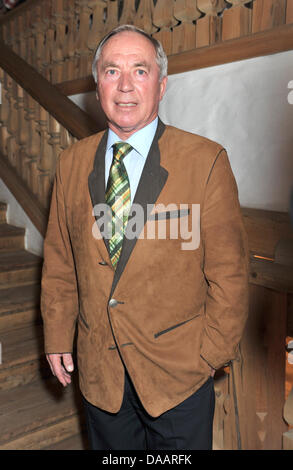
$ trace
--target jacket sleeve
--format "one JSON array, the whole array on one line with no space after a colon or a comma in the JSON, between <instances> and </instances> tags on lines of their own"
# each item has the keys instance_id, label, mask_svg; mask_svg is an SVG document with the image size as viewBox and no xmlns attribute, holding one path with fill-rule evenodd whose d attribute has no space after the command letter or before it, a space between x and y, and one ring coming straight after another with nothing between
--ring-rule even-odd
<instances>
[{"instance_id":1,"label":"jacket sleeve","mask_svg":"<svg viewBox=\"0 0 293 470\"><path fill-rule=\"evenodd\" d=\"M75 271L75 267L70 238L67 227L66 216L66 208L62 183L60 167L62 159L62 153L57 163L48 222L47 230L44 242L44 260L42 272L41 291L41 311L44 324L45 348L45 353L63 353L72 351L76 320L79 310L77 283Z\"/></svg>"},{"instance_id":2,"label":"jacket sleeve","mask_svg":"<svg viewBox=\"0 0 293 470\"><path fill-rule=\"evenodd\" d=\"M222 148L217 155L209 175L207 183L201 217L201 234L204 247L204 272L208 286L205 316L205 325L203 333L201 348L201 355L215 370L238 357L238 347L244 328L248 313L248 299L249 287L248 282L249 254L247 237L243 222L238 196L238 191L235 179L231 169L226 150Z\"/></svg>"}]
</instances>

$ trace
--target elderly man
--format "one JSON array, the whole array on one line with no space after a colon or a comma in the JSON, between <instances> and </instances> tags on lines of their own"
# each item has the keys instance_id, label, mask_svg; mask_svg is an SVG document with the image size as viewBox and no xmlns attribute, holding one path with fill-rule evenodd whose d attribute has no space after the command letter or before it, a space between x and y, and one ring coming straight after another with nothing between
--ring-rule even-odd
<instances>
[{"instance_id":1,"label":"elderly man","mask_svg":"<svg viewBox=\"0 0 293 470\"><path fill-rule=\"evenodd\" d=\"M237 188L225 149L216 142L163 124L158 117L158 107L167 85L167 60L160 43L134 26L123 25L110 32L98 46L93 65L93 74L97 83L97 95L108 121L108 130L82 140L63 152L58 161L44 250L41 308L44 321L46 353L52 372L65 387L70 383L73 366L71 351L77 321L78 325L77 347L79 379L86 415L90 442L93 449L164 449L210 449L212 445L212 428L214 409L213 372L238 356L238 346L247 316L248 292L248 249L238 199Z\"/></svg>"}]
</instances>

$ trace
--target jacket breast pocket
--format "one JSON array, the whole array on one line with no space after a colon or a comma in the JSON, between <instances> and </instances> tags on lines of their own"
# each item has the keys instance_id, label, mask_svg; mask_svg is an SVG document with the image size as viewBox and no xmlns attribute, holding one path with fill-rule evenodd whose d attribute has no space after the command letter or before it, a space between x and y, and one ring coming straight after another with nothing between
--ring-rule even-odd
<instances>
[{"instance_id":1,"label":"jacket breast pocket","mask_svg":"<svg viewBox=\"0 0 293 470\"><path fill-rule=\"evenodd\" d=\"M188 209L170 210L171 211L156 212L152 214L149 214L148 219L149 220L167 220L175 218L179 218L181 217L188 216L190 212L190 209L186 208Z\"/></svg>"},{"instance_id":2,"label":"jacket breast pocket","mask_svg":"<svg viewBox=\"0 0 293 470\"><path fill-rule=\"evenodd\" d=\"M185 233L188 228L190 224L189 216L190 212L189 208L182 209L177 209L160 211L148 214L147 222L146 227L146 237L149 239L153 239L164 240L162 239L182 241L182 233Z\"/></svg>"}]
</instances>

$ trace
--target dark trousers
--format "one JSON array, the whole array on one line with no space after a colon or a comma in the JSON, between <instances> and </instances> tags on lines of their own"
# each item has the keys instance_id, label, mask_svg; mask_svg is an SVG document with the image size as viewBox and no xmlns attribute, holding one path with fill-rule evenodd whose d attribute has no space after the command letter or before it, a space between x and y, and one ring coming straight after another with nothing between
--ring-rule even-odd
<instances>
[{"instance_id":1,"label":"dark trousers","mask_svg":"<svg viewBox=\"0 0 293 470\"><path fill-rule=\"evenodd\" d=\"M83 398L85 409L88 434L91 449L96 450L208 450L212 448L212 434L215 399L213 378L209 378L196 392L177 406L155 418L147 414L142 405L127 373L126 372L124 394L122 406L118 413L113 414L100 409L92 405Z\"/></svg>"}]
</instances>

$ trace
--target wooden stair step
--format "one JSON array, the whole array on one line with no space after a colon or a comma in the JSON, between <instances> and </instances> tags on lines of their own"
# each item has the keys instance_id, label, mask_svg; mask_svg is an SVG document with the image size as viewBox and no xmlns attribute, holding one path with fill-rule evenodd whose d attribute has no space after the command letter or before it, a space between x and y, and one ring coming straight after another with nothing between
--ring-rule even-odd
<instances>
[{"instance_id":1,"label":"wooden stair step","mask_svg":"<svg viewBox=\"0 0 293 470\"><path fill-rule=\"evenodd\" d=\"M40 449L79 433L81 428L81 421L78 415L80 413L81 405L80 395L74 383L64 389L53 376L53 379L44 380L10 390L0 392L0 420L1 424L0 449L5 450Z\"/></svg>"},{"instance_id":2,"label":"wooden stair step","mask_svg":"<svg viewBox=\"0 0 293 470\"><path fill-rule=\"evenodd\" d=\"M6 223L0 223L0 251L9 251L19 249L24 249L24 241L25 229L21 227L17 227Z\"/></svg>"},{"instance_id":3,"label":"wooden stair step","mask_svg":"<svg viewBox=\"0 0 293 470\"><path fill-rule=\"evenodd\" d=\"M6 222L7 204L3 202L0 202L0 223Z\"/></svg>"},{"instance_id":4,"label":"wooden stair step","mask_svg":"<svg viewBox=\"0 0 293 470\"><path fill-rule=\"evenodd\" d=\"M17 250L9 252L0 252L0 283L5 283L6 285L10 282L21 281L35 281L40 278L41 273L41 269L42 259L38 256L25 250Z\"/></svg>"},{"instance_id":5,"label":"wooden stair step","mask_svg":"<svg viewBox=\"0 0 293 470\"><path fill-rule=\"evenodd\" d=\"M4 330L8 330L29 324L37 323L40 322L40 313L39 309L40 303L40 284L37 283L30 284L18 285L0 290L0 331Z\"/></svg>"},{"instance_id":6,"label":"wooden stair step","mask_svg":"<svg viewBox=\"0 0 293 470\"><path fill-rule=\"evenodd\" d=\"M40 377L44 378L50 376L50 369L45 358L43 342L43 330L42 325L30 326L3 332L0 335L2 354L2 362L0 365L0 390L6 390L26 384L35 380Z\"/></svg>"},{"instance_id":7,"label":"wooden stair step","mask_svg":"<svg viewBox=\"0 0 293 470\"><path fill-rule=\"evenodd\" d=\"M81 432L78 434L73 436L56 443L56 444L51 445L48 447L43 448L43 450L89 450L89 446L87 436L85 432Z\"/></svg>"},{"instance_id":8,"label":"wooden stair step","mask_svg":"<svg viewBox=\"0 0 293 470\"><path fill-rule=\"evenodd\" d=\"M3 291L3 290L13 288L15 287L16 288L20 286L27 286L35 284L40 282L41 275L36 279L32 279L24 280L18 281L20 280L4 280L4 282L0 282L0 298Z\"/></svg>"}]
</instances>

